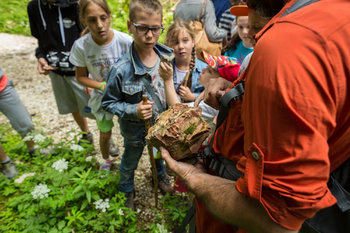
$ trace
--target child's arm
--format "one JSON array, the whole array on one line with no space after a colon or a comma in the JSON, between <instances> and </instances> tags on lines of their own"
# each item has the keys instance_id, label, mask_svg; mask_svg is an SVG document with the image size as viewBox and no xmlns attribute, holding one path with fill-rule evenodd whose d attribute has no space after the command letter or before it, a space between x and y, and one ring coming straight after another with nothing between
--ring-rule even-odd
<instances>
[{"instance_id":1,"label":"child's arm","mask_svg":"<svg viewBox=\"0 0 350 233\"><path fill-rule=\"evenodd\" d=\"M162 78L164 82L164 86L166 95L166 100L168 105L171 106L175 104L180 103L180 100L179 100L175 90L173 79L173 70L172 65L166 62L161 62L159 68L159 74L161 78Z\"/></svg>"},{"instance_id":2,"label":"child's arm","mask_svg":"<svg viewBox=\"0 0 350 233\"><path fill-rule=\"evenodd\" d=\"M76 72L76 78L78 82L86 87L88 87L101 90L102 91L104 91L106 87L106 82L100 82L87 77L87 68L85 67L78 67L77 65L76 69L75 74Z\"/></svg>"}]
</instances>

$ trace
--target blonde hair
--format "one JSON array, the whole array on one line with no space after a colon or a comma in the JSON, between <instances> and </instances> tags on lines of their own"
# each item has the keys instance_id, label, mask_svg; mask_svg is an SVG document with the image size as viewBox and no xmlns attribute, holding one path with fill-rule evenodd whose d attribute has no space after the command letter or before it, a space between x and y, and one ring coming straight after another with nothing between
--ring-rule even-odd
<instances>
[{"instance_id":1,"label":"blonde hair","mask_svg":"<svg viewBox=\"0 0 350 233\"><path fill-rule=\"evenodd\" d=\"M178 38L179 34L182 32L187 32L190 36L193 42L195 41L195 35L193 30L189 23L181 19L176 19L172 25L169 28L166 35L165 44L171 48L174 44L174 38ZM188 83L187 81L187 85L191 90L192 82L192 74L194 70L195 66L196 58L196 52L195 47L194 45L191 54L191 60L189 65L190 71L189 69L190 75Z\"/></svg>"},{"instance_id":2,"label":"blonde hair","mask_svg":"<svg viewBox=\"0 0 350 233\"><path fill-rule=\"evenodd\" d=\"M131 0L129 6L129 19L133 22L136 18L138 12L143 11L150 14L156 13L160 13L161 15L161 21L163 18L163 9L161 3L157 0Z\"/></svg>"},{"instance_id":3,"label":"blonde hair","mask_svg":"<svg viewBox=\"0 0 350 233\"><path fill-rule=\"evenodd\" d=\"M109 17L111 14L111 12L106 0L80 0L79 3L79 16L80 22L83 28L83 30L81 34L81 36L86 34L90 31L89 30L88 28L84 26L85 12L85 11L87 7L90 3L93 3L97 5L103 9Z\"/></svg>"}]
</instances>

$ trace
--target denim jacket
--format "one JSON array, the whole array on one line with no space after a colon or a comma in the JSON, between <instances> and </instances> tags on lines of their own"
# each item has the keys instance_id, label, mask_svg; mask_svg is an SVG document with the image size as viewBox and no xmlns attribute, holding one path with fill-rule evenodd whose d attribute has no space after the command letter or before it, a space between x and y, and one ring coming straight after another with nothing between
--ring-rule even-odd
<instances>
[{"instance_id":1,"label":"denim jacket","mask_svg":"<svg viewBox=\"0 0 350 233\"><path fill-rule=\"evenodd\" d=\"M144 144L146 135L145 128L145 122L137 116L137 104L142 101L142 95L147 93L148 99L152 100L151 96L147 91L142 79L144 77L151 82L151 78L149 74L146 73L145 68L140 59L134 47L134 44L132 44L129 52L119 59L111 68L107 81L107 85L102 97L102 108L109 112L118 116L118 119L121 133L124 138L124 145L140 145L140 143ZM159 43L157 43L154 48L155 51L159 56L163 54L170 56L173 52L173 50ZM167 106L163 106L164 110Z\"/></svg>"},{"instance_id":2,"label":"denim jacket","mask_svg":"<svg viewBox=\"0 0 350 233\"><path fill-rule=\"evenodd\" d=\"M204 62L196 58L195 61L195 67L192 74L192 79L191 92L194 93L196 98L203 90L204 92L204 88L200 83L199 85L198 80L199 76L203 69L205 69L207 66L208 65ZM173 59L172 61L173 71L174 69L173 75L174 84L176 80L175 63L175 59ZM177 92L178 90L178 86L176 84L175 88Z\"/></svg>"}]
</instances>

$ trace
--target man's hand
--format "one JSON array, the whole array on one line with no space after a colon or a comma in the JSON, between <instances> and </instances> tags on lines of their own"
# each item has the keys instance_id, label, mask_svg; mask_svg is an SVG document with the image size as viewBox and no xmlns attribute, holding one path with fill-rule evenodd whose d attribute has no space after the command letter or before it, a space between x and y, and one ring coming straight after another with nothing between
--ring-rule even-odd
<instances>
[{"instance_id":1,"label":"man's hand","mask_svg":"<svg viewBox=\"0 0 350 233\"><path fill-rule=\"evenodd\" d=\"M218 110L220 109L220 98L225 94L226 90L233 87L232 83L223 78L220 77L216 79L211 79L209 80L209 84L206 89L205 87L204 94L204 102L210 106Z\"/></svg>"},{"instance_id":2,"label":"man's hand","mask_svg":"<svg viewBox=\"0 0 350 233\"><path fill-rule=\"evenodd\" d=\"M48 65L47 61L43 58L39 58L38 60L38 64L37 69L40 75L41 74L47 75L51 72L50 71L54 70L54 68Z\"/></svg>"},{"instance_id":3,"label":"man's hand","mask_svg":"<svg viewBox=\"0 0 350 233\"><path fill-rule=\"evenodd\" d=\"M167 164L167 165L186 186L190 189L191 189L190 183L192 175L198 174L201 173L205 173L205 170L203 165L199 162L194 165L187 163L183 162L179 162L173 159L165 148L161 147L160 150L163 158Z\"/></svg>"},{"instance_id":4,"label":"man's hand","mask_svg":"<svg viewBox=\"0 0 350 233\"><path fill-rule=\"evenodd\" d=\"M194 105L194 107L198 107L200 102L203 100L204 96L204 91L200 93L195 100Z\"/></svg>"},{"instance_id":5,"label":"man's hand","mask_svg":"<svg viewBox=\"0 0 350 233\"><path fill-rule=\"evenodd\" d=\"M195 94L191 92L191 91L188 87L181 85L180 85L179 89L179 93L182 100L191 102L195 101Z\"/></svg>"},{"instance_id":6,"label":"man's hand","mask_svg":"<svg viewBox=\"0 0 350 233\"><path fill-rule=\"evenodd\" d=\"M147 99L147 103L145 105L142 100L137 106L137 114L140 119L145 120L150 119L152 116L152 108L153 102L152 102L148 100Z\"/></svg>"}]
</instances>

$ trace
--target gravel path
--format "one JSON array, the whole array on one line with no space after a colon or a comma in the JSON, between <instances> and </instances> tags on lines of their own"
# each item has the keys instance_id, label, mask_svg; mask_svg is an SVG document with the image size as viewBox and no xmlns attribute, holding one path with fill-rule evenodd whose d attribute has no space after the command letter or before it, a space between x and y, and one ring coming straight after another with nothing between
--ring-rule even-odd
<instances>
[{"instance_id":1,"label":"gravel path","mask_svg":"<svg viewBox=\"0 0 350 233\"><path fill-rule=\"evenodd\" d=\"M19 95L22 101L32 115L32 119L36 128L42 130L46 136L52 137L57 142L62 141L68 131L75 130L78 135L79 129L75 123L71 115L59 115L57 109L49 78L43 75L39 75L36 68L37 63L34 54L35 49L37 45L35 38L16 35L0 33L0 66L6 75L12 80ZM139 220L145 223L149 223L153 219L152 208L154 204L153 194L151 182L151 175L148 155L145 150L136 173L135 181L136 193L136 205L139 212ZM115 126L113 130L113 139L119 148L121 153L123 152L123 139L119 131L119 126L117 120L117 116L114 119ZM100 156L98 141L98 132L95 121L88 119L88 123L91 131L93 132L97 156ZM7 118L0 113L0 123L8 122ZM121 159L121 155L112 161L118 166ZM163 196L159 193L160 198Z\"/></svg>"}]
</instances>

